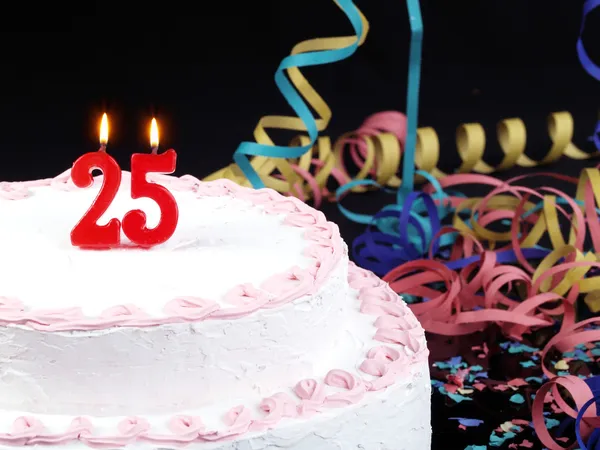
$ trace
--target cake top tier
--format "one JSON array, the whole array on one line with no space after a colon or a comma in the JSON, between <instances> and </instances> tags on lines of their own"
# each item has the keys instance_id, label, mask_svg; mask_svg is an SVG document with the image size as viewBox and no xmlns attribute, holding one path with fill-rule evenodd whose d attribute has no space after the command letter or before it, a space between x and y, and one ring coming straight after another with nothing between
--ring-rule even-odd
<instances>
[{"instance_id":1,"label":"cake top tier","mask_svg":"<svg viewBox=\"0 0 600 450\"><path fill-rule=\"evenodd\" d=\"M179 208L179 223L174 235L164 244L148 249L129 247L127 239L122 237L123 248L107 250L86 250L70 245L70 231L87 210L98 193L102 180L98 177L91 188L79 189L72 184L67 173L55 179L26 183L0 183L0 323L15 323L39 329L55 330L99 329L117 326L140 326L187 321L243 317L258 309L275 307L315 291L339 258L345 249L336 226L327 222L323 215L294 198L286 198L271 190L250 190L224 180L204 183L192 177L149 176L150 180L165 185L174 195ZM146 212L150 229L158 223L160 212L158 206L150 199L130 199L130 174L124 171L118 195L98 223L103 224L113 217L121 218L127 211L139 208Z\"/></svg>"}]
</instances>

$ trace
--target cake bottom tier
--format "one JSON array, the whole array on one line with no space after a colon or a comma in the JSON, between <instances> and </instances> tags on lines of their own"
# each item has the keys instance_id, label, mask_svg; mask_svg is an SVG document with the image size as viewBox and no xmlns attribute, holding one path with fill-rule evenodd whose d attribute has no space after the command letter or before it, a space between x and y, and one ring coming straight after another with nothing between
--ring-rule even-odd
<instances>
[{"instance_id":1,"label":"cake bottom tier","mask_svg":"<svg viewBox=\"0 0 600 450\"><path fill-rule=\"evenodd\" d=\"M430 402L431 392L429 378L426 374L429 368L425 364L421 369L426 372L419 372L419 367L414 373L415 377L411 383L400 383L372 396L359 404L342 409L330 410L311 419L297 423L290 422L280 428L276 428L260 435L213 447L206 447L222 450L279 450L283 449L304 450L427 450L431 449Z\"/></svg>"},{"instance_id":2,"label":"cake bottom tier","mask_svg":"<svg viewBox=\"0 0 600 450\"><path fill-rule=\"evenodd\" d=\"M194 411L183 411L178 415L152 415L117 417L68 416L33 414L21 411L0 411L0 449L13 449L20 446L40 446L83 450L89 448L118 449L175 449L183 446L193 450L273 450L277 449L312 450L356 449L367 450L428 450L430 446L430 382L427 358L428 354L423 329L405 304L387 285L374 275L351 264L349 268L349 283L352 288L346 309L340 311L339 318L340 336L335 348L344 356L345 364L324 374L315 374L313 378L300 380L287 390L269 393L262 399L240 399L238 404L220 404Z\"/></svg>"}]
</instances>

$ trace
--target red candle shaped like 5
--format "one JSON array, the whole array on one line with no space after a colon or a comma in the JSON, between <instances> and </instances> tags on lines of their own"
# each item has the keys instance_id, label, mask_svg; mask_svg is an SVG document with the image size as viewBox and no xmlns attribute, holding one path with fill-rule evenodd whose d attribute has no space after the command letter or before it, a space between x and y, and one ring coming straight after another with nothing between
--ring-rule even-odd
<instances>
[{"instance_id":1,"label":"red candle shaped like 5","mask_svg":"<svg viewBox=\"0 0 600 450\"><path fill-rule=\"evenodd\" d=\"M93 184L92 170L99 169L103 174L103 182L99 193L91 206L76 226L71 230L71 243L75 246L93 248L107 248L120 245L120 238L121 224L119 220L113 218L105 225L98 225L97 222L106 211L118 192L121 181L121 170L117 162L105 152L108 139L108 125L106 113L104 114L101 122L100 139L100 147L99 151L85 154L75 161L71 171L71 179L78 188L87 188Z\"/></svg>"},{"instance_id":2,"label":"red candle shaped like 5","mask_svg":"<svg viewBox=\"0 0 600 450\"><path fill-rule=\"evenodd\" d=\"M158 204L161 214L160 220L157 226L151 229L147 228L146 215L142 210L129 211L124 217L122 222L123 232L131 241L140 246L149 247L163 243L173 235L178 222L178 208L174 197L164 186L147 181L147 173L157 173L170 174L174 172L176 167L176 152L172 149L157 155L158 145L158 129L154 118L151 127L151 138L152 154L133 154L131 160L131 198L136 199L145 197L152 199Z\"/></svg>"}]
</instances>

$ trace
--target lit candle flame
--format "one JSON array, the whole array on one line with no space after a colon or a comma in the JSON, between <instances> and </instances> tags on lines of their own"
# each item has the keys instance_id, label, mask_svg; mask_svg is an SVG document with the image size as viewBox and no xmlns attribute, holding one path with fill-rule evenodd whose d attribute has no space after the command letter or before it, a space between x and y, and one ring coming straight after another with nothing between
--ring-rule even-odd
<instances>
[{"instance_id":1,"label":"lit candle flame","mask_svg":"<svg viewBox=\"0 0 600 450\"><path fill-rule=\"evenodd\" d=\"M103 148L107 145L108 139L108 122L107 115L108 114L104 113L101 120L100 131L100 144Z\"/></svg>"},{"instance_id":2,"label":"lit candle flame","mask_svg":"<svg viewBox=\"0 0 600 450\"><path fill-rule=\"evenodd\" d=\"M153 118L151 124L150 135L150 139L151 147L154 153L158 149L159 143L159 134L158 129L157 122L155 118Z\"/></svg>"}]
</instances>

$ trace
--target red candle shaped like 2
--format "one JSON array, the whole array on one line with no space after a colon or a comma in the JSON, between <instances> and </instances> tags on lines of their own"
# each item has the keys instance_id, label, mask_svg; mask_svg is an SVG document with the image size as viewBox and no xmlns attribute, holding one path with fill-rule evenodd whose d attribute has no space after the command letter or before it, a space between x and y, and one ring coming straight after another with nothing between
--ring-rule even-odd
<instances>
[{"instance_id":1,"label":"red candle shaped like 2","mask_svg":"<svg viewBox=\"0 0 600 450\"><path fill-rule=\"evenodd\" d=\"M159 143L157 121L152 119L150 136L152 150L151 154L133 154L131 160L131 195L132 199L149 198L155 201L160 208L161 214L160 221L155 228L149 229L146 225L146 214L140 210L129 211L123 218L123 230L126 236L133 242L141 246L149 247L163 243L172 236L176 228L178 220L178 208L174 197L164 186L149 182L146 175L152 172L157 173L170 174L174 172L176 167L176 153L172 148L161 154L157 154Z\"/></svg>"},{"instance_id":2,"label":"red candle shaped like 2","mask_svg":"<svg viewBox=\"0 0 600 450\"><path fill-rule=\"evenodd\" d=\"M71 232L71 243L75 246L93 248L107 248L119 245L120 241L121 222L113 217L106 225L98 225L97 222L106 211L116 195L121 182L121 170L118 164L111 156L106 153L106 147L108 140L108 124L107 115L103 114L100 130L100 149L96 152L87 153L76 160L71 171L71 179L78 188L89 188L93 183L92 170L97 169L103 172L103 182L99 193L89 209Z\"/></svg>"}]
</instances>

